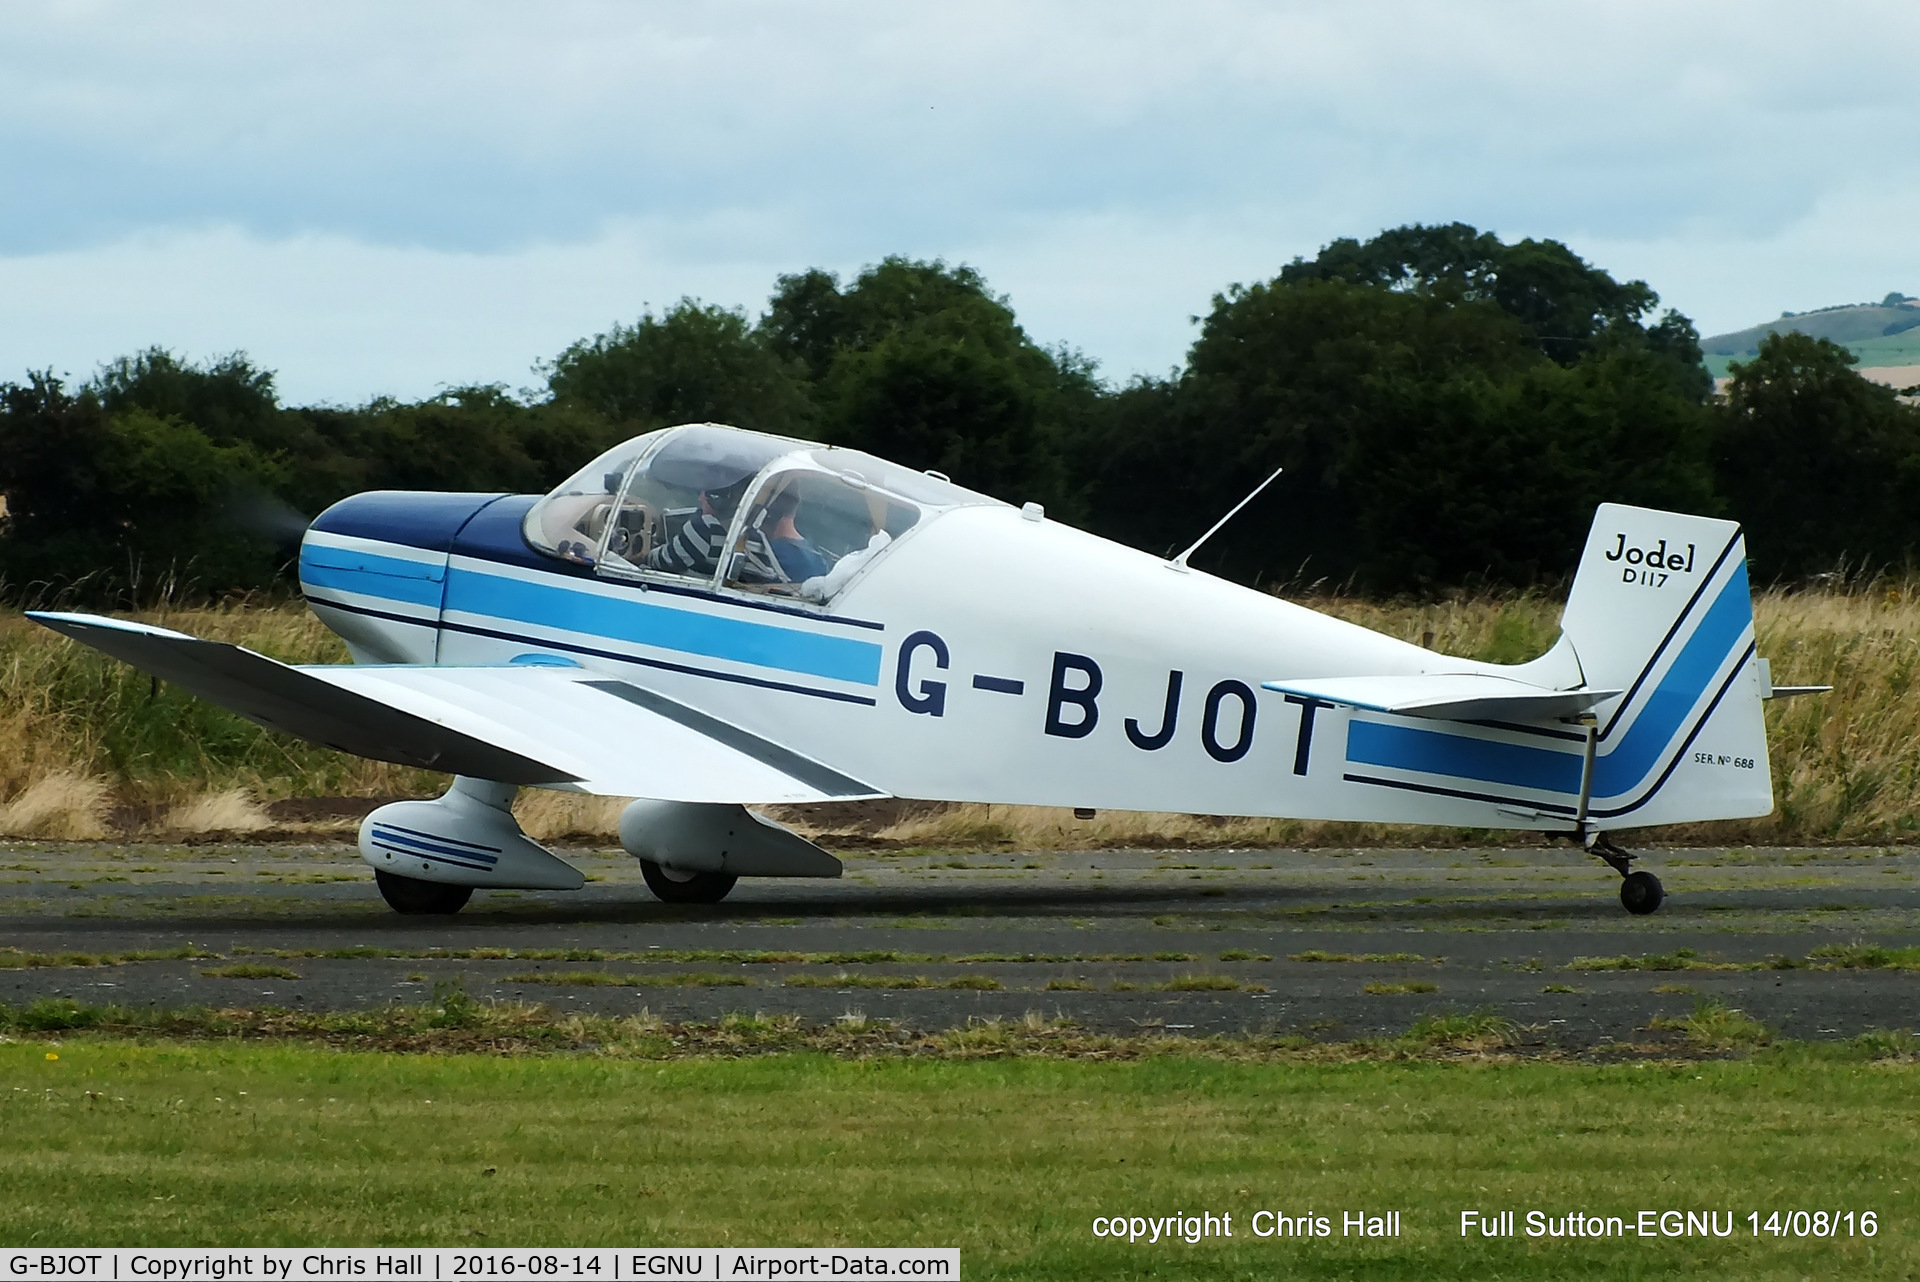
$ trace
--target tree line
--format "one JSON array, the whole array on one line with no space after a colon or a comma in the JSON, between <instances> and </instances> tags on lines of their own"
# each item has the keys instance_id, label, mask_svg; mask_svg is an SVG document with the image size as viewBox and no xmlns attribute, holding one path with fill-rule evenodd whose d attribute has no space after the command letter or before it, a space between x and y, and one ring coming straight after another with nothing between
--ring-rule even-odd
<instances>
[{"instance_id":1,"label":"tree line","mask_svg":"<svg viewBox=\"0 0 1920 1282\"><path fill-rule=\"evenodd\" d=\"M691 300L579 341L537 367L545 389L516 397L500 386L460 387L414 403L385 398L350 407L283 405L272 375L240 353L198 364L157 348L115 360L74 386L44 370L0 386L0 589L9 599L123 604L287 587L289 551L305 518L346 495L372 488L543 492L617 440L675 422L718 421L869 450L1015 502L1039 500L1057 517L1160 555L1180 550L1277 466L1285 474L1196 557L1196 564L1251 583L1338 583L1377 593L1430 593L1468 584L1549 584L1571 571L1595 503L1617 501L1739 518L1760 579L1794 579L1837 568L1910 563L1920 542L1920 410L1853 373L1845 349L1792 333L1771 336L1716 397L1693 326L1640 281L1619 281L1554 240L1517 241L1455 224L1396 228L1364 242L1345 238L1261 281L1217 294L1181 369L1112 387L1078 351L1038 344L970 267L889 257L846 281L819 269L782 277L760 317Z\"/></svg>"}]
</instances>

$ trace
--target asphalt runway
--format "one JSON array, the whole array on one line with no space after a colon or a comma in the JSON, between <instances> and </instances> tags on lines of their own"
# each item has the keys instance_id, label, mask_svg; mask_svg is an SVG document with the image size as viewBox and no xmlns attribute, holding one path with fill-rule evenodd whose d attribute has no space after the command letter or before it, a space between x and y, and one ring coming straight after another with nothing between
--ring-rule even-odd
<instances>
[{"instance_id":1,"label":"asphalt runway","mask_svg":"<svg viewBox=\"0 0 1920 1282\"><path fill-rule=\"evenodd\" d=\"M1821 1039L1920 1026L1920 973L1774 964L1838 944L1920 945L1920 852L1907 849L1651 850L1644 863L1664 880L1669 900L1656 916L1632 918L1618 904L1616 875L1565 845L1515 849L844 855L847 875L838 881L744 880L725 903L708 909L661 905L644 890L636 863L617 851L565 851L592 879L580 893L484 892L454 918L401 917L388 911L351 847L0 844L0 1001L17 1006L45 996L134 1006L359 1009L431 1000L436 985L461 984L472 997L543 1003L558 1011L711 1020L731 1012L790 1013L818 1023L857 1013L933 1030L1036 1012L1111 1031L1294 1032L1329 1040L1398 1033L1426 1013L1492 1010L1531 1030L1539 1043L1571 1050L1646 1042L1655 1016L1683 1017L1702 999L1724 1000L1789 1038ZM1590 959L1663 957L1677 969L1603 969ZM193 947L215 957L129 961L124 954ZM539 950L574 950L574 958L527 958Z\"/></svg>"}]
</instances>

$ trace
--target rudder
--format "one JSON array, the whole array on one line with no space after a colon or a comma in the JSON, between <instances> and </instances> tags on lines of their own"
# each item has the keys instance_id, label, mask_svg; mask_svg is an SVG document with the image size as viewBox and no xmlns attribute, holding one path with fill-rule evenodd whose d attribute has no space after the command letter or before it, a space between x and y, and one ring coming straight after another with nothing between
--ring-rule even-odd
<instances>
[{"instance_id":1,"label":"rudder","mask_svg":"<svg viewBox=\"0 0 1920 1282\"><path fill-rule=\"evenodd\" d=\"M1743 535L1735 522L1605 503L1598 508L1561 623L1589 686L1625 691L1597 708L1598 730L1587 816L1589 828L1602 830L1769 814L1773 807L1761 693L1754 657L1754 626Z\"/></svg>"}]
</instances>

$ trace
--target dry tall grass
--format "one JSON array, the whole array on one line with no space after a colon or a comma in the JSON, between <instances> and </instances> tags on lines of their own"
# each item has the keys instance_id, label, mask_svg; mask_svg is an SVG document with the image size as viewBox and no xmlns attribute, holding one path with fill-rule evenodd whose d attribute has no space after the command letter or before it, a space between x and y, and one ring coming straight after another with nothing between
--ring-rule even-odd
<instances>
[{"instance_id":1,"label":"dry tall grass","mask_svg":"<svg viewBox=\"0 0 1920 1282\"><path fill-rule=\"evenodd\" d=\"M432 773L361 760L274 735L8 612L0 612L0 800L10 812L47 781L68 777L100 783L102 803L150 814L184 810L221 794L243 791L253 801L316 795L368 796L431 793L445 785ZM302 604L268 608L239 605L140 614L142 620L208 638L236 642L286 662L345 662L346 649ZM208 817L182 814L182 820L197 822ZM229 799L228 818L238 817Z\"/></svg>"},{"instance_id":2,"label":"dry tall grass","mask_svg":"<svg viewBox=\"0 0 1920 1282\"><path fill-rule=\"evenodd\" d=\"M445 787L440 775L347 757L267 733L10 614L0 615L0 835L87 838L112 828L114 808L164 817L138 826L177 831L245 831L261 823L260 803L288 797L431 795ZM1767 819L1702 825L1650 834L1656 841L1908 843L1920 835L1920 581L1880 581L1813 592L1764 592L1755 599L1759 645L1780 684L1833 684L1834 693L1769 704L1768 721L1778 811ZM1456 831L1110 812L1079 822L1066 811L1007 806L934 807L863 834L911 844L1062 849L1117 845L1192 846L1480 842L1489 835ZM1523 595L1463 597L1430 603L1383 603L1334 598L1310 602L1326 612L1442 651L1508 663L1543 653L1557 634L1558 600ZM191 634L238 642L291 662L344 662L344 647L298 604L271 608L232 606L142 616ZM611 838L621 802L528 791L515 809L535 839Z\"/></svg>"},{"instance_id":3,"label":"dry tall grass","mask_svg":"<svg viewBox=\"0 0 1920 1282\"><path fill-rule=\"evenodd\" d=\"M272 821L263 807L242 787L207 793L171 807L161 821L160 830L171 834L196 835L257 832L272 826Z\"/></svg>"},{"instance_id":4,"label":"dry tall grass","mask_svg":"<svg viewBox=\"0 0 1920 1282\"><path fill-rule=\"evenodd\" d=\"M515 800L514 813L523 830L535 841L548 842L613 840L617 835L618 820L629 801L625 798L603 797L538 789L523 789Z\"/></svg>"},{"instance_id":5,"label":"dry tall grass","mask_svg":"<svg viewBox=\"0 0 1920 1282\"><path fill-rule=\"evenodd\" d=\"M58 770L32 781L0 809L0 836L73 840L97 839L107 834L106 821L110 792L107 780L69 770Z\"/></svg>"}]
</instances>

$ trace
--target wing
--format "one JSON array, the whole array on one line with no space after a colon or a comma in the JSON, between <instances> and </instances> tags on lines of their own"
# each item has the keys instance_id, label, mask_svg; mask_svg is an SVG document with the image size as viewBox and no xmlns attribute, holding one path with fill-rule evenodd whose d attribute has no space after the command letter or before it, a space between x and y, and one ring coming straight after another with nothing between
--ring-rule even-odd
<instances>
[{"instance_id":1,"label":"wing","mask_svg":"<svg viewBox=\"0 0 1920 1282\"><path fill-rule=\"evenodd\" d=\"M1451 720L1496 720L1539 721L1578 715L1622 691L1602 689L1556 690L1500 676L1476 674L1432 674L1428 675L1355 677L1263 682L1263 688L1328 703L1402 715Z\"/></svg>"},{"instance_id":2,"label":"wing","mask_svg":"<svg viewBox=\"0 0 1920 1282\"><path fill-rule=\"evenodd\" d=\"M238 646L130 622L87 615L29 612L36 621L237 713L258 725L364 757L514 784L558 786L601 795L645 797L667 801L771 804L872 798L886 795L798 752L652 691L578 667L290 666Z\"/></svg>"}]
</instances>

